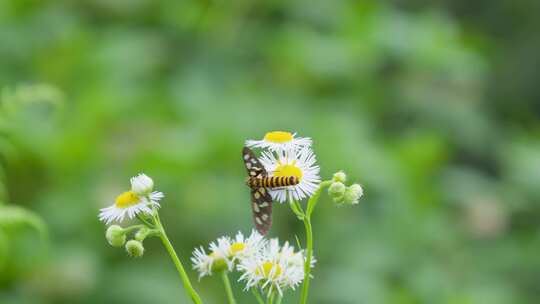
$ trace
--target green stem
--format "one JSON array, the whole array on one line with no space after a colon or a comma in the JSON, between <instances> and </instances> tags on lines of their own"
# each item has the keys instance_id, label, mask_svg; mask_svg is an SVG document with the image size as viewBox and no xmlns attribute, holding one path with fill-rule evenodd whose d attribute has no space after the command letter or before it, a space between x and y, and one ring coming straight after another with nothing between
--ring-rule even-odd
<instances>
[{"instance_id":1,"label":"green stem","mask_svg":"<svg viewBox=\"0 0 540 304\"><path fill-rule=\"evenodd\" d=\"M318 201L323 189L331 185L333 181L332 180L328 180L326 181L322 181L319 186L319 187L315 192L310 198L307 205L306 212L305 212L307 217L310 217Z\"/></svg>"},{"instance_id":2,"label":"green stem","mask_svg":"<svg viewBox=\"0 0 540 304\"><path fill-rule=\"evenodd\" d=\"M144 218L144 217L139 214L137 214L136 217L147 226L150 228L155 228L155 225L152 223L151 223L145 219Z\"/></svg>"},{"instance_id":3,"label":"green stem","mask_svg":"<svg viewBox=\"0 0 540 304\"><path fill-rule=\"evenodd\" d=\"M313 234L311 222L311 215L317 203L323 189L331 185L332 181L330 180L321 182L318 189L310 198L307 205L305 215L303 219L304 224L306 232L306 259L304 265L304 278L300 300L299 304L306 304L308 296L309 291L310 281L311 263L313 255Z\"/></svg>"},{"instance_id":4,"label":"green stem","mask_svg":"<svg viewBox=\"0 0 540 304\"><path fill-rule=\"evenodd\" d=\"M271 290L267 298L267 304L273 304L274 296L274 294L273 290Z\"/></svg>"},{"instance_id":5,"label":"green stem","mask_svg":"<svg viewBox=\"0 0 540 304\"><path fill-rule=\"evenodd\" d=\"M229 304L236 304L236 303L231 286L228 276L227 272L226 271L222 271L222 274L221 274L228 300Z\"/></svg>"},{"instance_id":6,"label":"green stem","mask_svg":"<svg viewBox=\"0 0 540 304\"><path fill-rule=\"evenodd\" d=\"M253 294L257 300L258 303L260 304L264 304L264 300L262 298L260 294L256 288L251 288Z\"/></svg>"},{"instance_id":7,"label":"green stem","mask_svg":"<svg viewBox=\"0 0 540 304\"><path fill-rule=\"evenodd\" d=\"M160 231L159 236L167 250L176 267L185 289L188 294L193 302L193 303L197 304L201 304L203 303L200 297L197 293L192 286L189 278L184 268L173 247L165 232L164 228L161 223L159 219L159 215L155 214L154 219L157 229Z\"/></svg>"},{"instance_id":8,"label":"green stem","mask_svg":"<svg viewBox=\"0 0 540 304\"><path fill-rule=\"evenodd\" d=\"M145 225L132 225L134 226L130 226L122 229L125 229L123 230L126 234L138 229L143 228L141 227L145 227Z\"/></svg>"},{"instance_id":9,"label":"green stem","mask_svg":"<svg viewBox=\"0 0 540 304\"><path fill-rule=\"evenodd\" d=\"M309 290L310 281L311 261L313 254L313 239L311 222L310 217L305 217L303 222L305 227L306 233L306 258L304 266L304 279L300 301L301 304L306 304Z\"/></svg>"},{"instance_id":10,"label":"green stem","mask_svg":"<svg viewBox=\"0 0 540 304\"><path fill-rule=\"evenodd\" d=\"M280 295L279 294L276 302L276 304L281 304L282 300L282 296Z\"/></svg>"},{"instance_id":11,"label":"green stem","mask_svg":"<svg viewBox=\"0 0 540 304\"><path fill-rule=\"evenodd\" d=\"M305 215L299 203L291 198L289 202L291 210L293 211L299 220L303 220Z\"/></svg>"}]
</instances>

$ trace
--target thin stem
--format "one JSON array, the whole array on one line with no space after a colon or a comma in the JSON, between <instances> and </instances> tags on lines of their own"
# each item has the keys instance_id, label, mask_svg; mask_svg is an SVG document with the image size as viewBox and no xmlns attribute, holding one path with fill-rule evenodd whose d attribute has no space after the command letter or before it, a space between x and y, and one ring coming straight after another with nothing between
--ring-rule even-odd
<instances>
[{"instance_id":1,"label":"thin stem","mask_svg":"<svg viewBox=\"0 0 540 304\"><path fill-rule=\"evenodd\" d=\"M253 294L257 300L258 303L261 304L265 304L264 301L261 296L257 289L258 288L251 288Z\"/></svg>"},{"instance_id":2,"label":"thin stem","mask_svg":"<svg viewBox=\"0 0 540 304\"><path fill-rule=\"evenodd\" d=\"M228 300L229 304L236 304L236 303L231 286L228 276L228 274L226 271L222 271L222 273L221 274Z\"/></svg>"},{"instance_id":3,"label":"thin stem","mask_svg":"<svg viewBox=\"0 0 540 304\"><path fill-rule=\"evenodd\" d=\"M308 296L310 283L311 269L311 263L313 255L313 234L311 222L311 215L313 211L324 188L329 186L332 182L331 180L320 182L319 187L311 197L308 201L304 218L303 216L303 220L306 232L306 257L304 265L304 278L300 300L299 304L306 304Z\"/></svg>"},{"instance_id":4,"label":"thin stem","mask_svg":"<svg viewBox=\"0 0 540 304\"><path fill-rule=\"evenodd\" d=\"M313 239L311 222L310 217L305 217L303 222L305 227L306 233L306 258L304 266L304 279L300 301L301 304L306 304L309 290L310 280L311 262L313 254Z\"/></svg>"},{"instance_id":5,"label":"thin stem","mask_svg":"<svg viewBox=\"0 0 540 304\"><path fill-rule=\"evenodd\" d=\"M145 227L145 225L134 225L132 226L128 226L130 227L123 228L125 233L129 233L135 230Z\"/></svg>"},{"instance_id":6,"label":"thin stem","mask_svg":"<svg viewBox=\"0 0 540 304\"><path fill-rule=\"evenodd\" d=\"M190 280L184 268L173 247L165 232L164 228L161 223L159 219L159 215L155 214L154 220L158 230L160 231L159 236L167 250L176 267L185 289L188 294L193 302L193 303L197 304L201 304L203 303L198 293L194 289L191 284Z\"/></svg>"},{"instance_id":7,"label":"thin stem","mask_svg":"<svg viewBox=\"0 0 540 304\"><path fill-rule=\"evenodd\" d=\"M291 209L295 214L299 220L303 220L304 216L305 216L303 211L299 203L293 199L291 198L290 197L289 204Z\"/></svg>"},{"instance_id":8,"label":"thin stem","mask_svg":"<svg viewBox=\"0 0 540 304\"><path fill-rule=\"evenodd\" d=\"M280 295L279 294L276 302L276 304L281 304L282 300L283 297Z\"/></svg>"},{"instance_id":9,"label":"thin stem","mask_svg":"<svg viewBox=\"0 0 540 304\"><path fill-rule=\"evenodd\" d=\"M139 214L137 214L136 217L143 223L150 228L155 228L155 225L152 223L151 223L145 219L144 218L144 217Z\"/></svg>"},{"instance_id":10,"label":"thin stem","mask_svg":"<svg viewBox=\"0 0 540 304\"><path fill-rule=\"evenodd\" d=\"M315 192L310 198L307 205L306 211L305 213L307 217L310 217L318 201L323 189L331 185L333 181L332 180L328 180L326 181L322 181L319 186L319 187Z\"/></svg>"},{"instance_id":11,"label":"thin stem","mask_svg":"<svg viewBox=\"0 0 540 304\"><path fill-rule=\"evenodd\" d=\"M267 298L267 304L273 304L274 296L274 294L273 290L271 290Z\"/></svg>"}]
</instances>

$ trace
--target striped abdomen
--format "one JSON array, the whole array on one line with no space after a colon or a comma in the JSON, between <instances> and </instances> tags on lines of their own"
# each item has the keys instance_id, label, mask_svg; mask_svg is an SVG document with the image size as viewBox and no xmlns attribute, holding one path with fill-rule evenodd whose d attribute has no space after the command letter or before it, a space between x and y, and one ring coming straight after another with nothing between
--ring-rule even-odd
<instances>
[{"instance_id":1,"label":"striped abdomen","mask_svg":"<svg viewBox=\"0 0 540 304\"><path fill-rule=\"evenodd\" d=\"M299 181L298 177L292 176L274 176L270 177L264 177L258 178L252 177L248 179L248 185L252 188L264 187L265 188L275 188L298 185Z\"/></svg>"}]
</instances>

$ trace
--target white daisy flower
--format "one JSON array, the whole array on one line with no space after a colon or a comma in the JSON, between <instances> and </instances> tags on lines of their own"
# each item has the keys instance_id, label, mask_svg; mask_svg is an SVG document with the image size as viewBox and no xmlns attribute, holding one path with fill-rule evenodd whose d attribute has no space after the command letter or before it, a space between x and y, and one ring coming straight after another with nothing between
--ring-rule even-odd
<instances>
[{"instance_id":1,"label":"white daisy flower","mask_svg":"<svg viewBox=\"0 0 540 304\"><path fill-rule=\"evenodd\" d=\"M286 243L280 248L278 239L272 239L259 254L247 259L241 260L238 266L239 271L243 272L239 280L246 282L246 290L254 287L266 290L269 292L277 290L281 296L285 289L289 288L294 290L302 281L304 277L304 259L303 251L295 252L293 247Z\"/></svg>"},{"instance_id":2,"label":"white daisy flower","mask_svg":"<svg viewBox=\"0 0 540 304\"><path fill-rule=\"evenodd\" d=\"M287 150L294 150L298 148L311 146L312 142L310 138L295 137L297 133L292 133L284 131L273 131L265 134L262 140L247 140L245 144L248 147L261 148L276 152Z\"/></svg>"},{"instance_id":3,"label":"white daisy flower","mask_svg":"<svg viewBox=\"0 0 540 304\"><path fill-rule=\"evenodd\" d=\"M229 250L229 256L233 261L237 261L241 259L248 258L255 255L259 253L261 249L266 245L266 241L262 235L253 229L249 237L245 238L241 232L238 232L234 239L231 240L231 244Z\"/></svg>"},{"instance_id":4,"label":"white daisy flower","mask_svg":"<svg viewBox=\"0 0 540 304\"><path fill-rule=\"evenodd\" d=\"M215 242L211 242L209 246L209 250L211 251L211 255L215 255L215 257L223 258L223 262L225 262L227 271L231 271L233 269L234 265L230 255L231 249L231 241L229 237L227 236L226 236L218 238Z\"/></svg>"},{"instance_id":5,"label":"white daisy flower","mask_svg":"<svg viewBox=\"0 0 540 304\"><path fill-rule=\"evenodd\" d=\"M292 199L299 201L312 195L317 190L321 180L319 174L320 168L316 163L316 157L314 153L311 149L306 147L298 150L291 150L274 153L263 152L260 158L260 160L268 173L273 176L295 176L300 180L297 185L279 188L270 189L270 193L273 199L282 202Z\"/></svg>"},{"instance_id":6,"label":"white daisy flower","mask_svg":"<svg viewBox=\"0 0 540 304\"><path fill-rule=\"evenodd\" d=\"M205 276L210 276L214 272L222 270L229 268L229 267L226 261L226 257L221 254L220 251L213 251L209 254L206 254L205 249L201 247L195 249L193 253L191 260L193 264L193 268L199 272L199 279Z\"/></svg>"},{"instance_id":7,"label":"white daisy flower","mask_svg":"<svg viewBox=\"0 0 540 304\"><path fill-rule=\"evenodd\" d=\"M131 190L118 195L113 205L100 209L99 219L107 224L109 224L114 221L122 222L126 216L131 219L140 213L144 213L151 214L154 207L159 208L160 206L158 202L164 197L163 192L153 191L153 182L151 178L143 174L139 174L131 179Z\"/></svg>"}]
</instances>

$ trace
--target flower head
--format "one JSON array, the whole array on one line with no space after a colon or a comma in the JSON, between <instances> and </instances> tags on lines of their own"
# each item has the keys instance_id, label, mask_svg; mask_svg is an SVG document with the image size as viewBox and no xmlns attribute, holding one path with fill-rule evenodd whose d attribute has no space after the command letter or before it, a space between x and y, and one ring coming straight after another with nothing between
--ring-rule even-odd
<instances>
[{"instance_id":1,"label":"flower head","mask_svg":"<svg viewBox=\"0 0 540 304\"><path fill-rule=\"evenodd\" d=\"M234 261L245 258L249 258L259 253L262 247L264 247L267 242L261 234L253 229L249 237L245 238L241 232L238 232L236 236L231 241L231 245L229 251L229 257Z\"/></svg>"},{"instance_id":2,"label":"flower head","mask_svg":"<svg viewBox=\"0 0 540 304\"><path fill-rule=\"evenodd\" d=\"M281 294L287 288L295 289L302 281L304 277L304 263L305 259L303 251L294 251L295 248L286 243L280 248L278 239L272 239L263 249L260 254L241 260L237 270L243 272L239 280L246 282L246 290L256 286L269 292L277 290ZM314 258L311 265L313 268L314 262Z\"/></svg>"},{"instance_id":3,"label":"flower head","mask_svg":"<svg viewBox=\"0 0 540 304\"><path fill-rule=\"evenodd\" d=\"M199 273L200 277L210 275L214 272L223 270L232 271L239 260L251 257L259 253L266 242L261 234L254 230L251 233L247 238L239 231L233 240L227 236L221 237L209 245L210 254L206 254L205 250L201 247L194 250L192 260L194 269L196 269Z\"/></svg>"},{"instance_id":4,"label":"flower head","mask_svg":"<svg viewBox=\"0 0 540 304\"><path fill-rule=\"evenodd\" d=\"M273 176L294 176L299 179L299 183L293 186L289 186L270 190L273 199L283 203L289 199L301 200L310 196L316 191L320 182L320 178L319 173L320 169L316 162L316 158L314 152L309 148L302 148L298 150L281 151L275 154L266 152L262 154L260 160L268 173Z\"/></svg>"},{"instance_id":5,"label":"flower head","mask_svg":"<svg viewBox=\"0 0 540 304\"><path fill-rule=\"evenodd\" d=\"M205 276L210 276L213 272L217 272L222 271L229 268L225 257L218 251L213 251L209 254L206 253L203 247L199 247L194 250L191 260L193 264L193 268L199 272L199 279Z\"/></svg>"},{"instance_id":6,"label":"flower head","mask_svg":"<svg viewBox=\"0 0 540 304\"><path fill-rule=\"evenodd\" d=\"M131 179L131 190L124 192L117 196L114 203L110 206L100 210L99 219L107 224L109 224L114 221L122 222L126 216L130 219L141 213L151 214L153 206L157 208L160 206L158 202L164 197L163 192L153 191L153 182L151 178L143 174L139 174Z\"/></svg>"},{"instance_id":7,"label":"flower head","mask_svg":"<svg viewBox=\"0 0 540 304\"><path fill-rule=\"evenodd\" d=\"M262 140L246 140L246 147L251 147L267 149L271 151L276 152L288 150L294 150L298 148L311 146L312 140L309 138L296 137L296 133L292 133L285 131L273 131L265 134Z\"/></svg>"}]
</instances>

